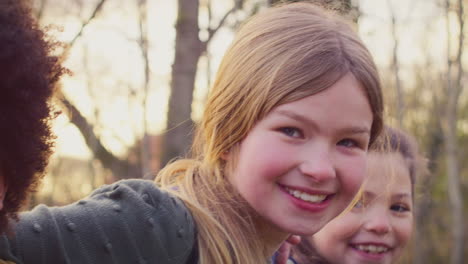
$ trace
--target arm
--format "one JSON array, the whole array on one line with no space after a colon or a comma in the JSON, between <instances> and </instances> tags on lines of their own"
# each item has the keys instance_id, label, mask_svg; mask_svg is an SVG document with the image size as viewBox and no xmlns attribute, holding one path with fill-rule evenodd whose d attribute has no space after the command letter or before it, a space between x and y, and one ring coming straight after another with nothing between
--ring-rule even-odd
<instances>
[{"instance_id":1,"label":"arm","mask_svg":"<svg viewBox=\"0 0 468 264\"><path fill-rule=\"evenodd\" d=\"M67 206L50 208L42 205L37 207L31 212L21 214L19 222L14 226L15 236L8 239L2 237L0 244L0 259L12 260L17 263L33 264L46 263L97 263L101 264L112 263L182 263L192 253L192 248L195 243L195 229L193 220L183 203L160 190L151 181L135 180L125 180L96 190L88 197L78 202Z\"/></svg>"}]
</instances>

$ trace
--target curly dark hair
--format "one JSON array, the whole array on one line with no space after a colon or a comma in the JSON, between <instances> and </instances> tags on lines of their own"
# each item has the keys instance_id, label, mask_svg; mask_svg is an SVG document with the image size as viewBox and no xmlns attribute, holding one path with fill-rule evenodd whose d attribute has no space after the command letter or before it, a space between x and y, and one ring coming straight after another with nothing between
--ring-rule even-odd
<instances>
[{"instance_id":1,"label":"curly dark hair","mask_svg":"<svg viewBox=\"0 0 468 264\"><path fill-rule=\"evenodd\" d=\"M0 212L0 232L7 228L8 218L17 219L17 212L30 192L34 190L40 178L44 175L47 164L52 151L54 136L51 131L51 120L57 115L50 102L58 80L65 70L60 64L59 58L51 54L57 46L56 42L50 41L32 16L31 9L20 0L1 0L0 5L0 121L1 125L0 134L0 175L4 180L8 188L4 201L4 207Z\"/></svg>"}]
</instances>

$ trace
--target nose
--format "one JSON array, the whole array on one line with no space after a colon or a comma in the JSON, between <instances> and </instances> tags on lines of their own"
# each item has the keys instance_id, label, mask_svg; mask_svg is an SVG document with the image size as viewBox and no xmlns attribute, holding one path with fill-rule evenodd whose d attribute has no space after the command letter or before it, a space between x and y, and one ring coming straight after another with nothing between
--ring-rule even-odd
<instances>
[{"instance_id":1,"label":"nose","mask_svg":"<svg viewBox=\"0 0 468 264\"><path fill-rule=\"evenodd\" d=\"M334 164L333 159L330 154L328 150L317 150L313 151L310 151L309 154L305 155L303 160L299 167L300 172L304 175L308 176L314 181L318 183L327 181L336 177L336 173Z\"/></svg>"},{"instance_id":2,"label":"nose","mask_svg":"<svg viewBox=\"0 0 468 264\"><path fill-rule=\"evenodd\" d=\"M391 230L391 224L389 216L387 213L379 210L373 210L373 212L369 212L367 213L365 218L364 219L364 228L368 231L379 235L383 235L389 233Z\"/></svg>"}]
</instances>

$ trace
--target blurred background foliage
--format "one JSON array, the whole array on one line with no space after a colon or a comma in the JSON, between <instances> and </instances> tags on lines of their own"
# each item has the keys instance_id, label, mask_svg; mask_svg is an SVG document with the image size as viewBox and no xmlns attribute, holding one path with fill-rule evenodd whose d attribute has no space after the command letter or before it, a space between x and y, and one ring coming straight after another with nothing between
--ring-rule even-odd
<instances>
[{"instance_id":1,"label":"blurred background foliage","mask_svg":"<svg viewBox=\"0 0 468 264\"><path fill-rule=\"evenodd\" d=\"M62 44L57 51L73 74L64 78L56 102L62 114L53 125L57 136L57 146L46 177L39 191L31 199L30 206L40 203L59 205L76 201L98 186L126 178L143 178L152 179L161 166L177 156L183 156L189 149L193 125L199 119L207 93L223 52L229 44L236 29L245 19L262 9L281 1L253 0L22 0L30 3L40 23ZM430 174L418 179L415 216L415 236L402 263L445 263L462 264L468 257L467 228L464 224L468 205L468 108L465 67L468 61L465 52L465 0L317 0L314 1L336 10L353 21L360 35L373 54L380 71L384 87L387 123L401 127L414 135L429 162Z\"/></svg>"}]
</instances>

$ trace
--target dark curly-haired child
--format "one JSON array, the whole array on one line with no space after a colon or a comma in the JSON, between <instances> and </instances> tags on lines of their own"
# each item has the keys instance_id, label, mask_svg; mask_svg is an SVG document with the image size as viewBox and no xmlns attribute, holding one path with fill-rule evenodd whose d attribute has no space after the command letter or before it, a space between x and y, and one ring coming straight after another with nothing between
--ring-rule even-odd
<instances>
[{"instance_id":1,"label":"dark curly-haired child","mask_svg":"<svg viewBox=\"0 0 468 264\"><path fill-rule=\"evenodd\" d=\"M28 195L36 186L39 179L43 176L52 150L54 136L51 131L50 122L55 114L50 103L57 81L64 71L60 65L58 57L50 54L56 45L48 39L33 17L30 9L23 1L15 0L1 0L0 5L0 149L0 205L0 232L7 228L8 218L15 218L16 214Z\"/></svg>"}]
</instances>

